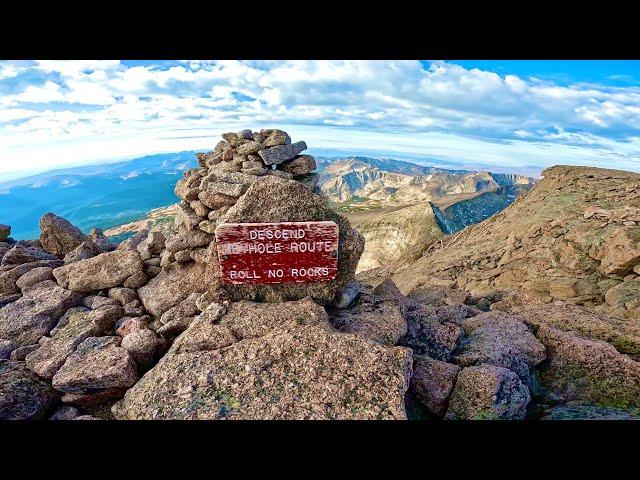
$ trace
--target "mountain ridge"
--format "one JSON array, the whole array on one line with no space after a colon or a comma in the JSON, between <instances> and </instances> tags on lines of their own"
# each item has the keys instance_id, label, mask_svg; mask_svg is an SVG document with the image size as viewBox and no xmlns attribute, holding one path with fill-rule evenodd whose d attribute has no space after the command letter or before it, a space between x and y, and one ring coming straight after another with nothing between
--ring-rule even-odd
<instances>
[{"instance_id":1,"label":"mountain ridge","mask_svg":"<svg viewBox=\"0 0 640 480\"><path fill-rule=\"evenodd\" d=\"M321 189L334 201L345 201L355 197L365 197L391 204L397 204L431 200L445 195L490 190L512 185L530 185L535 183L536 179L516 174L496 174L484 171L452 170L416 165L401 161L383 161L366 157L351 157L343 159L335 160L329 164L321 162Z\"/></svg>"},{"instance_id":2,"label":"mountain ridge","mask_svg":"<svg viewBox=\"0 0 640 480\"><path fill-rule=\"evenodd\" d=\"M7 201L0 202L0 219L13 226L13 233L16 238L28 239L37 236L37 231L34 227L38 218L48 210L54 210L68 218L86 232L95 226L106 230L133 222L143 221L148 211L168 206L178 202L172 188L181 173L197 164L192 150L165 154L155 154L129 160L65 168L0 183L0 197ZM367 185L361 193L373 196L373 203L410 204L435 196L421 192L425 186L416 186L414 176L425 179L432 174L447 176L473 174L465 170L448 170L437 167L424 166L401 160L356 156L343 159L319 157L318 166L321 177L320 182L340 182L339 176L331 172L357 167L360 177L348 191ZM333 202L350 201L357 197L350 193L345 196L333 195L330 186L324 189ZM396 186L402 191L394 197L397 192ZM474 190L467 185L467 190Z\"/></svg>"},{"instance_id":3,"label":"mountain ridge","mask_svg":"<svg viewBox=\"0 0 640 480\"><path fill-rule=\"evenodd\" d=\"M458 288L474 295L486 294L493 291L516 289L543 303L560 300L588 307L623 318L640 318L640 266L640 255L633 240L640 234L640 174L616 170L587 167L556 166L543 171L544 178L531 190L518 198L504 210L489 218L445 238L419 258L404 258L392 267L394 280L403 291L407 292L425 285L437 285Z\"/></svg>"}]
</instances>

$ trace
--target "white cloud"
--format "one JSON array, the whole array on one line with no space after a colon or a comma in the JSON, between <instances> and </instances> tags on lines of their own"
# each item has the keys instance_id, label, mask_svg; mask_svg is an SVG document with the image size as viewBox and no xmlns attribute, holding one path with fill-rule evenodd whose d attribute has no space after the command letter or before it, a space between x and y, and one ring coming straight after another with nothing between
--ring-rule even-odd
<instances>
[{"instance_id":1,"label":"white cloud","mask_svg":"<svg viewBox=\"0 0 640 480\"><path fill-rule=\"evenodd\" d=\"M22 102L39 103L47 103L59 101L64 101L65 96L61 89L60 85L52 81L48 81L42 86L28 86L24 91L17 95L11 97L12 103L17 104Z\"/></svg>"},{"instance_id":2,"label":"white cloud","mask_svg":"<svg viewBox=\"0 0 640 480\"><path fill-rule=\"evenodd\" d=\"M215 137L224 130L246 127L261 128L287 124L337 132L345 145L353 138L367 138L366 131L376 132L367 146L387 150L391 141L399 149L403 148L393 138L417 142L410 148L424 148L424 156L434 156L509 160L508 153L513 155L512 161L540 166L571 161L570 154L589 162L615 160L619 164L639 171L637 138L640 134L640 87L615 88L610 86L578 84L565 86L465 67L445 62L433 62L427 69L418 61L185 61L168 68L148 65L128 67L117 61L39 61L32 67L0 61L0 81L10 81L29 68L42 75L42 82L27 85L20 91L0 96L0 142L0 173L14 168L7 158L41 168L95 157L98 152L102 158L159 151L170 144L188 149L217 142ZM201 130L212 134L208 144L197 140L160 140L176 136L193 137ZM50 107L53 103L76 107Z\"/></svg>"},{"instance_id":3,"label":"white cloud","mask_svg":"<svg viewBox=\"0 0 640 480\"><path fill-rule=\"evenodd\" d=\"M85 71L100 71L113 70L120 66L120 61L116 60L42 60L40 61L36 61L38 68L44 72L51 73L53 72L58 73L65 77L75 77Z\"/></svg>"},{"instance_id":4,"label":"white cloud","mask_svg":"<svg viewBox=\"0 0 640 480\"><path fill-rule=\"evenodd\" d=\"M5 79L16 77L20 72L24 71L25 67L14 63L6 62L4 64L0 64L0 80Z\"/></svg>"}]
</instances>

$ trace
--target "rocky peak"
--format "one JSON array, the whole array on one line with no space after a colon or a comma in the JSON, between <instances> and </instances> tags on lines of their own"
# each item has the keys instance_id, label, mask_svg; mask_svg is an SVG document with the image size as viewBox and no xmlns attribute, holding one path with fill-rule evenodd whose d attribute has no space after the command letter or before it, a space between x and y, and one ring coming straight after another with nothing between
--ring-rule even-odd
<instances>
[{"instance_id":1,"label":"rocky peak","mask_svg":"<svg viewBox=\"0 0 640 480\"><path fill-rule=\"evenodd\" d=\"M640 407L639 330L627 321L606 314L616 304L616 314L632 318L636 303L637 238L638 176L611 171L563 167L548 170L539 185L497 216L444 239L424 256L396 269L399 290L390 278L354 279L365 240L346 219L330 208L327 197L318 192L314 157L301 154L307 146L280 129L227 133L211 152L198 154L199 167L186 171L175 189L181 200L172 231L145 230L114 248L99 230L85 236L67 221L52 214L44 215L40 240L0 243L0 419L395 419L418 418L473 419L522 419L542 408L560 406L551 415L560 416L565 402L582 402L616 410ZM332 220L339 226L338 275L330 282L253 285L223 284L216 252L215 228L225 223L313 221ZM482 174L468 181L494 181Z\"/></svg>"},{"instance_id":2,"label":"rocky peak","mask_svg":"<svg viewBox=\"0 0 640 480\"><path fill-rule=\"evenodd\" d=\"M397 265L394 277L404 292L425 285L445 285L462 289L473 294L481 294L498 290L519 290L544 303L560 300L589 307L624 318L640 318L640 283L634 268L640 269L640 230L638 212L640 205L640 175L621 171L582 167L557 166L543 171L544 179L503 211L479 224L471 226L434 244L417 262Z\"/></svg>"}]
</instances>

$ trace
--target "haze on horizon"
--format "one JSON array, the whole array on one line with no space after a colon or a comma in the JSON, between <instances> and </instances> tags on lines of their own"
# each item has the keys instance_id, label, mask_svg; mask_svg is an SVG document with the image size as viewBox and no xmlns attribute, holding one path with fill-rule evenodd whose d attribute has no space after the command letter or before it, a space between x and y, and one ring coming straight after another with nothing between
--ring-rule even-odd
<instances>
[{"instance_id":1,"label":"haze on horizon","mask_svg":"<svg viewBox=\"0 0 640 480\"><path fill-rule=\"evenodd\" d=\"M277 127L307 141L311 151L324 149L431 159L532 174L554 164L586 165L640 171L640 61L139 61L0 61L0 182L58 168L165 152L212 149L222 131Z\"/></svg>"}]
</instances>

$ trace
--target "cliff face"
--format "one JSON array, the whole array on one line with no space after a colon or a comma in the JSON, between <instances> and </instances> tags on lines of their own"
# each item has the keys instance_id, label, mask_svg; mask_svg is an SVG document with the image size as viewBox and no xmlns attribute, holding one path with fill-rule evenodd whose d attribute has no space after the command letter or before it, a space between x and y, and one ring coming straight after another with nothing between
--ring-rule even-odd
<instances>
[{"instance_id":1,"label":"cliff face","mask_svg":"<svg viewBox=\"0 0 640 480\"><path fill-rule=\"evenodd\" d=\"M532 188L530 184L514 184L497 188L496 190L483 192L453 203L449 202L446 197L438 201L430 202L441 230L447 234L454 233L468 226L482 221L504 209L520 195Z\"/></svg>"},{"instance_id":2,"label":"cliff face","mask_svg":"<svg viewBox=\"0 0 640 480\"><path fill-rule=\"evenodd\" d=\"M402 257L415 245L430 244L443 236L443 232L438 225L432 207L427 203L420 203L415 205L387 212L370 219L363 216L351 215L352 225L365 237L365 250L358 265L358 272L383 266Z\"/></svg>"},{"instance_id":3,"label":"cliff face","mask_svg":"<svg viewBox=\"0 0 640 480\"><path fill-rule=\"evenodd\" d=\"M360 157L354 157L340 160L326 165L320 176L320 188L333 202L343 202L355 197L366 198L390 205L410 204L434 200L447 195L466 194L488 191L495 191L501 187L519 185L531 185L535 182L532 178L509 174L496 174L488 172L473 172L462 170L449 170L433 167L424 167L400 161L382 161Z\"/></svg>"},{"instance_id":4,"label":"cliff face","mask_svg":"<svg viewBox=\"0 0 640 480\"><path fill-rule=\"evenodd\" d=\"M425 285L449 285L477 295L498 290L519 290L544 303L560 300L586 306L624 318L640 318L640 244L640 174L595 168L559 166L543 171L544 179L506 209L481 223L474 225L446 238L442 245L436 244L418 260L402 259L395 268L394 279L402 290L407 292Z\"/></svg>"},{"instance_id":5,"label":"cliff face","mask_svg":"<svg viewBox=\"0 0 640 480\"><path fill-rule=\"evenodd\" d=\"M500 187L493 191L478 193L447 195L431 202L421 202L406 207L384 208L380 211L358 212L347 215L365 238L365 249L358 266L358 273L371 269L384 267L406 256L414 256L447 234L454 233L468 226L482 221L507 207L516 197L529 189L530 184Z\"/></svg>"}]
</instances>

